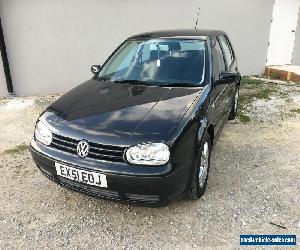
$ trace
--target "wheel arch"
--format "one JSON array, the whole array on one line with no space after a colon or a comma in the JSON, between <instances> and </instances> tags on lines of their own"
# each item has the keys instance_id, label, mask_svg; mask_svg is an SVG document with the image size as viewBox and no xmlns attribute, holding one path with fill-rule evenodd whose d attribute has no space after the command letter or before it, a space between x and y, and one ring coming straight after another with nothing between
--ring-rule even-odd
<instances>
[{"instance_id":1,"label":"wheel arch","mask_svg":"<svg viewBox=\"0 0 300 250\"><path fill-rule=\"evenodd\" d=\"M209 135L211 139L211 144L212 146L214 141L215 135L214 130L214 126L213 124L208 122L207 117L206 119L205 117L201 119L199 123L199 126L197 134L197 149L199 149L203 137L205 132L207 132Z\"/></svg>"}]
</instances>

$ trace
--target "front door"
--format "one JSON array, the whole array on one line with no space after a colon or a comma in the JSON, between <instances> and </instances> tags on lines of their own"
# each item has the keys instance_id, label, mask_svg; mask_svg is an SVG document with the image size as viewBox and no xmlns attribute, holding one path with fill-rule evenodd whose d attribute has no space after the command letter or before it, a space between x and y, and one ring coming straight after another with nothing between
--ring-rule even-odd
<instances>
[{"instance_id":1,"label":"front door","mask_svg":"<svg viewBox=\"0 0 300 250\"><path fill-rule=\"evenodd\" d=\"M226 95L227 89L227 84L218 85L214 85L214 83L213 84L211 94L211 107L213 123L214 124L216 133L217 133L223 124L225 117L225 112L227 99ZM225 71L226 69L225 61L221 47L218 40L216 38L212 43L212 58L213 68L212 77L213 82L214 82L220 78L221 73Z\"/></svg>"}]
</instances>

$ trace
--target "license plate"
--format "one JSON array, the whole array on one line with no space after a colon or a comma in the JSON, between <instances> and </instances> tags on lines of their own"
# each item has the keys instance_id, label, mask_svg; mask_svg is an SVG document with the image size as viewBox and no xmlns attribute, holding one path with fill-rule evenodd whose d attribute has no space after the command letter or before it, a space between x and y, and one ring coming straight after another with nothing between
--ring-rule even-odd
<instances>
[{"instance_id":1,"label":"license plate","mask_svg":"<svg viewBox=\"0 0 300 250\"><path fill-rule=\"evenodd\" d=\"M107 182L106 175L90 171L87 171L68 166L55 162L56 171L59 176L78 182L84 183L90 185L107 188Z\"/></svg>"}]
</instances>

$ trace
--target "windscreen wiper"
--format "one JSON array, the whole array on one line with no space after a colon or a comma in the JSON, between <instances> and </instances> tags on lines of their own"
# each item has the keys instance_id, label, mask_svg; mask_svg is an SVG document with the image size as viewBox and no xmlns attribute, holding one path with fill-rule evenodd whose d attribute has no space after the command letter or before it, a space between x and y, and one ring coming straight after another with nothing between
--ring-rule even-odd
<instances>
[{"instance_id":1,"label":"windscreen wiper","mask_svg":"<svg viewBox=\"0 0 300 250\"><path fill-rule=\"evenodd\" d=\"M200 85L191 83L169 83L167 84L163 84L159 86L166 87L200 87Z\"/></svg>"},{"instance_id":2,"label":"windscreen wiper","mask_svg":"<svg viewBox=\"0 0 300 250\"><path fill-rule=\"evenodd\" d=\"M131 84L135 84L146 85L150 84L147 82L138 80L124 79L122 80L113 80L110 82L117 83L123 83L127 84L125 83Z\"/></svg>"},{"instance_id":3,"label":"windscreen wiper","mask_svg":"<svg viewBox=\"0 0 300 250\"><path fill-rule=\"evenodd\" d=\"M109 81L112 79L109 77L100 77L96 78L98 80Z\"/></svg>"}]
</instances>

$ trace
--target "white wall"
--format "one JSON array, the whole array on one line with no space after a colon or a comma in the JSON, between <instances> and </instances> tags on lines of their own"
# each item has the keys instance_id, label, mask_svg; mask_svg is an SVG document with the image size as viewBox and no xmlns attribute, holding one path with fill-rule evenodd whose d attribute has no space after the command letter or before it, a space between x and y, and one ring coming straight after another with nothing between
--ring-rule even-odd
<instances>
[{"instance_id":1,"label":"white wall","mask_svg":"<svg viewBox=\"0 0 300 250\"><path fill-rule=\"evenodd\" d=\"M233 43L238 59L240 71L243 75L256 74L261 74L264 70L266 61L268 42L270 30L270 25L274 0L253 0L249 1L243 0L200 0L200 12L199 27L215 29L223 29L228 33Z\"/></svg>"},{"instance_id":2,"label":"white wall","mask_svg":"<svg viewBox=\"0 0 300 250\"><path fill-rule=\"evenodd\" d=\"M293 55L292 63L298 65L300 65L300 10L299 8L298 19L298 25L297 25L295 42L294 46Z\"/></svg>"},{"instance_id":3,"label":"white wall","mask_svg":"<svg viewBox=\"0 0 300 250\"><path fill-rule=\"evenodd\" d=\"M169 29L194 28L198 7L201 7L198 28L204 28L221 29L227 31L233 42L239 62L241 73L246 74L258 74L264 71L272 10L273 0L253 0L249 1L231 0L192 0L188 1L176 0L154 0L150 1L132 0L112 0L108 1L100 0L91 0L87 1L79 0L29 0L25 1L17 0L0 0L0 10L13 82L16 95L29 95L64 92L83 81L91 77L89 66L95 64L102 64L107 56L115 49L118 44L131 35L142 32L159 29Z\"/></svg>"},{"instance_id":4,"label":"white wall","mask_svg":"<svg viewBox=\"0 0 300 250\"><path fill-rule=\"evenodd\" d=\"M267 60L267 65L276 65L291 64L292 60L292 56L295 39L295 32L297 25L298 13L300 4L300 0L275 0L273 12L273 20L271 25L270 36Z\"/></svg>"},{"instance_id":5,"label":"white wall","mask_svg":"<svg viewBox=\"0 0 300 250\"><path fill-rule=\"evenodd\" d=\"M8 95L6 84L6 82L4 72L2 61L1 54L0 57L0 97L7 97Z\"/></svg>"}]
</instances>

